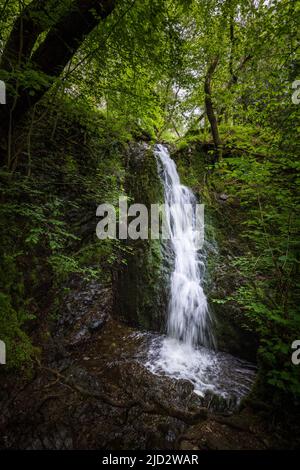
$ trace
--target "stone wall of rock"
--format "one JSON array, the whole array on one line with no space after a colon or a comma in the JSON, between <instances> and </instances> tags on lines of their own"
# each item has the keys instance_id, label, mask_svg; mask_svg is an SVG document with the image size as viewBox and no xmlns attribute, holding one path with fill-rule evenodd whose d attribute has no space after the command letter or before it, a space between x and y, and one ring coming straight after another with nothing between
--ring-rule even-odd
<instances>
[{"instance_id":1,"label":"stone wall of rock","mask_svg":"<svg viewBox=\"0 0 300 470\"><path fill-rule=\"evenodd\" d=\"M115 275L114 284L114 312L125 322L149 330L160 330L164 329L168 284L166 270L163 263L162 248L159 240L151 240L149 236L147 240L124 240L124 247L128 249L125 266ZM163 203L163 189L157 171L157 164L151 146L143 142L131 145L126 156L126 172L125 191L129 198L128 205L135 203L145 204L150 215L151 204ZM148 230L150 232L150 218Z\"/></svg>"}]
</instances>

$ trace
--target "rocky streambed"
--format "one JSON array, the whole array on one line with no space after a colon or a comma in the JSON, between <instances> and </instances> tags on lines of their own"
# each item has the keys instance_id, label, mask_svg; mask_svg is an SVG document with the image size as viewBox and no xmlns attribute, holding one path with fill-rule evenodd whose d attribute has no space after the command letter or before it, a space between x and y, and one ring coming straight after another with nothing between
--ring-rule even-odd
<instances>
[{"instance_id":1,"label":"rocky streambed","mask_svg":"<svg viewBox=\"0 0 300 470\"><path fill-rule=\"evenodd\" d=\"M157 369L154 374L149 365L149 347L160 339L157 335L142 332L121 323L114 318L111 311L111 291L94 283L85 284L77 279L61 307L61 314L50 330L45 329L38 334L45 344L43 356L28 376L17 381L8 375L2 378L0 432L2 448L37 449L222 449L268 448L273 445L263 424L247 407L238 412L236 408L237 402L225 394L213 392L200 396L194 391L195 387L192 381L181 378L169 377ZM247 383L253 375L253 370L237 359L231 369L229 355L223 355L223 364L227 364L221 377L223 385L232 396L241 370L248 370Z\"/></svg>"}]
</instances>

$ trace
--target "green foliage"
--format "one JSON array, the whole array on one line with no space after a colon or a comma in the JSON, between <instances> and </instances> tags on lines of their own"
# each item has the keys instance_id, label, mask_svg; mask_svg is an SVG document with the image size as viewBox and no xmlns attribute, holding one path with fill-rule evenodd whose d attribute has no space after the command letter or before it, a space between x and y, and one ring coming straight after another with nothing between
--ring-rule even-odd
<instances>
[{"instance_id":1,"label":"green foliage","mask_svg":"<svg viewBox=\"0 0 300 470\"><path fill-rule=\"evenodd\" d=\"M227 233L240 233L240 245L230 259L230 269L240 281L229 301L237 303L243 311L243 327L257 331L262 342L259 352L261 382L273 390L299 397L299 381L289 359L289 346L299 333L299 321L296 315L299 271L297 234L299 230L299 151L300 107L291 103L292 82L299 78L299 2L287 0L256 1L222 0L177 0L171 3L160 0L118 1L111 15L88 36L58 79L41 74L31 63L16 63L13 70L1 73L1 80L15 79L19 87L33 95L46 87L51 87L43 104L38 104L30 117L31 125L21 126L16 139L0 149L16 173L2 173L0 224L2 240L0 248L1 262L0 278L2 290L0 336L6 338L9 348L18 348L13 367L29 360L33 352L25 329L33 322L37 322L45 306L43 299L53 296L72 273L100 278L102 282L110 282L110 272L125 263L128 247L111 240L100 243L95 239L95 209L102 201L115 203L124 190L125 172L134 188L135 174L126 169L122 157L126 152L128 142L136 138L178 141L178 168L184 182L200 194L208 206L215 206L215 193L226 192L231 210L239 213ZM212 101L224 147L224 159L214 166L205 164L215 153L205 111L204 83L209 65L217 56L218 64L212 79ZM45 37L46 31L70 8L71 0L49 0L34 19L45 27L34 45L34 50ZM0 52L3 51L14 21L28 4L28 0L1 2ZM147 189L152 185L148 174L140 178ZM191 160L188 152L192 148L198 158ZM151 262L158 259L153 248ZM226 299L215 298L221 306Z\"/></svg>"},{"instance_id":2,"label":"green foliage","mask_svg":"<svg viewBox=\"0 0 300 470\"><path fill-rule=\"evenodd\" d=\"M0 292L0 311L1 333L1 340L5 342L6 350L7 366L10 368L17 368L24 364L27 367L31 365L31 362L34 356L38 355L38 349L33 347L29 337L22 328L24 323L35 318L32 314L30 314L25 310L20 309L17 311L11 306L11 299L6 295Z\"/></svg>"},{"instance_id":3,"label":"green foliage","mask_svg":"<svg viewBox=\"0 0 300 470\"><path fill-rule=\"evenodd\" d=\"M119 195L123 193L124 168L121 156L126 146L122 135L115 129L107 128L108 124L102 115L66 100L57 104L52 110L52 117L43 119L43 109L37 119L39 124L31 138L30 176L23 173L24 163L12 178L10 173L1 172L1 195L0 218L1 238L0 255L1 259L0 280L2 294L0 309L0 338L7 343L8 367L19 367L28 365L36 350L32 345L30 329L39 324L45 309L49 310L49 302L57 303L62 292L61 286L67 283L70 275L77 273L88 279L95 278L104 283L109 283L111 271L124 263L127 252L121 244L114 240L99 241L96 237L96 206L103 202L117 203Z\"/></svg>"},{"instance_id":4,"label":"green foliage","mask_svg":"<svg viewBox=\"0 0 300 470\"><path fill-rule=\"evenodd\" d=\"M24 290L25 290L23 273L19 271L17 266L16 261L23 254L19 251L12 254L5 254L1 249L0 282L3 290L0 294L0 338L6 343L7 359L7 366L10 368L19 367L24 363L30 367L32 358L38 353L38 350L32 346L29 336L23 329L25 323L35 318L34 314L31 312L27 301L23 302Z\"/></svg>"},{"instance_id":5,"label":"green foliage","mask_svg":"<svg viewBox=\"0 0 300 470\"><path fill-rule=\"evenodd\" d=\"M291 363L291 344L297 337L300 330L300 321L298 313L299 289L298 275L299 271L299 242L298 238L299 228L299 166L293 157L288 156L278 147L277 152L271 153L274 147L268 148L265 133L260 134L257 128L251 130L247 127L241 139L242 128L236 129L240 134L237 138L240 147L239 154L223 160L215 167L214 184L223 188L232 199L238 203L243 214L240 230L244 245L243 254L234 256L230 261L231 269L235 271L241 282L231 297L226 301L235 301L242 307L247 327L256 331L261 339L259 354L262 380L267 384L272 386L299 399L300 386L296 368ZM256 146L252 141L255 133ZM234 141L231 136L229 143Z\"/></svg>"}]
</instances>

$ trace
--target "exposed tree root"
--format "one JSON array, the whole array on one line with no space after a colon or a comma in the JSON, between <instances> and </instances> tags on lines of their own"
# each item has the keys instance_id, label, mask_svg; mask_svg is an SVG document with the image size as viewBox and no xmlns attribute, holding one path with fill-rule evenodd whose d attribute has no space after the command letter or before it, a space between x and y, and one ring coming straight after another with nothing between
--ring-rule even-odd
<instances>
[{"instance_id":1,"label":"exposed tree root","mask_svg":"<svg viewBox=\"0 0 300 470\"><path fill-rule=\"evenodd\" d=\"M201 420L206 419L207 415L207 411L206 408L200 408L195 412L186 411L176 407L172 407L157 400L153 399L153 404L148 403L138 399L124 402L113 398L103 392L87 389L74 383L73 379L62 374L58 371L54 369L40 365L39 367L43 370L55 375L57 379L68 385L72 389L85 397L98 399L111 406L124 409L128 412L135 407L140 407L143 413L160 415L175 418L187 424L194 424ZM57 384L57 381L53 382Z\"/></svg>"}]
</instances>

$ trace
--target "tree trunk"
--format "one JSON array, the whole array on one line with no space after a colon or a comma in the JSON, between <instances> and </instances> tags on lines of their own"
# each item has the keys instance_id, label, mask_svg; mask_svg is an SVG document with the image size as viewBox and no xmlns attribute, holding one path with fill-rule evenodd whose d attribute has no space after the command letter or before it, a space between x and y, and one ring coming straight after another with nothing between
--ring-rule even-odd
<instances>
[{"instance_id":1,"label":"tree trunk","mask_svg":"<svg viewBox=\"0 0 300 470\"><path fill-rule=\"evenodd\" d=\"M213 139L216 152L215 160L218 160L221 156L221 149L222 143L219 134L217 119L215 113L212 100L211 82L213 74L218 64L219 58L215 57L209 65L205 79L204 87L205 95L205 102L206 112L210 125Z\"/></svg>"},{"instance_id":2,"label":"tree trunk","mask_svg":"<svg viewBox=\"0 0 300 470\"><path fill-rule=\"evenodd\" d=\"M113 10L115 6L115 0L75 0L72 5L51 27L45 39L34 52L32 50L40 33L48 29L50 23L42 20L46 8L53 6L54 0L33 0L24 10L15 23L2 55L1 64L2 73L0 77L10 77L6 80L7 94L7 105L0 105L0 128L6 140L8 133L12 133L16 124L43 96L50 87L53 79L59 76L85 38L96 26L100 19L104 20ZM38 90L33 87L20 87L14 72L22 72L25 65L45 77Z\"/></svg>"}]
</instances>

